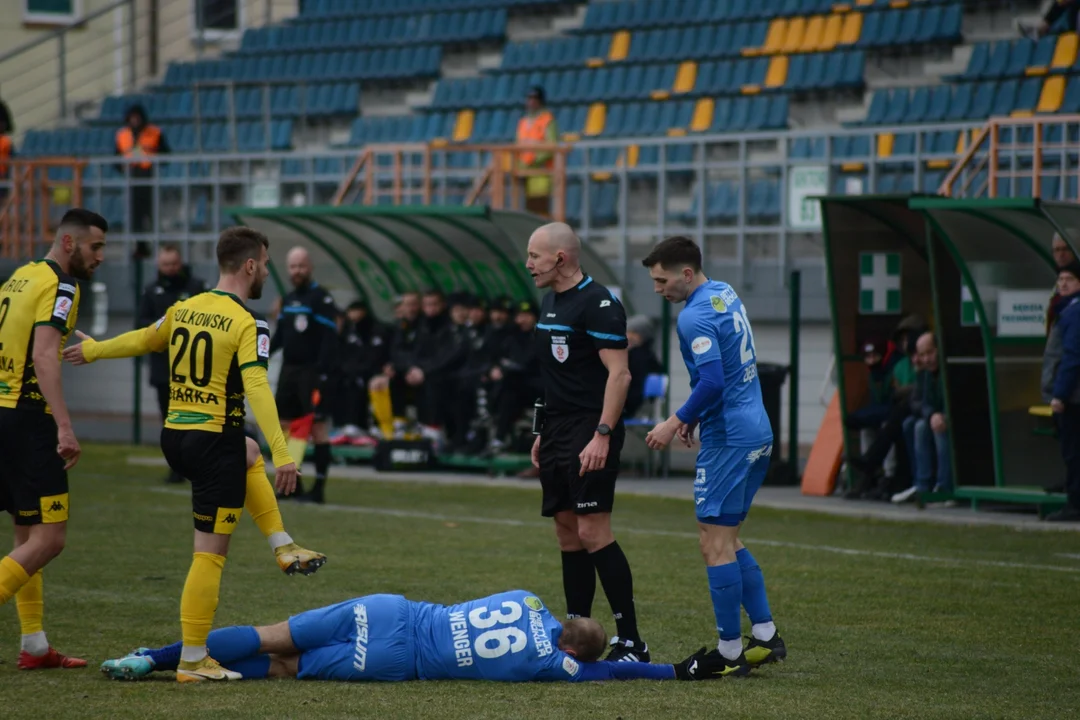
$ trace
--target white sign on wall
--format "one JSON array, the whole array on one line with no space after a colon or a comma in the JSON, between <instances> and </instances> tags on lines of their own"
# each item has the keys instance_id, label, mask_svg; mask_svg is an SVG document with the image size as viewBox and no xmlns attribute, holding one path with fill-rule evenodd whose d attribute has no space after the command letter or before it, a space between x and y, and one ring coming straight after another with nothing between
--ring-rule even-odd
<instances>
[{"instance_id":1,"label":"white sign on wall","mask_svg":"<svg viewBox=\"0 0 1080 720\"><path fill-rule=\"evenodd\" d=\"M256 182L252 184L250 192L250 206L256 208L276 208L280 206L280 185L276 182Z\"/></svg>"},{"instance_id":2,"label":"white sign on wall","mask_svg":"<svg viewBox=\"0 0 1080 720\"><path fill-rule=\"evenodd\" d=\"M1003 337L1042 337L1045 333L1045 321L1049 295L1045 290L1002 290L998 294L998 301L997 305L998 315L997 335Z\"/></svg>"},{"instance_id":3,"label":"white sign on wall","mask_svg":"<svg viewBox=\"0 0 1080 720\"><path fill-rule=\"evenodd\" d=\"M820 230L822 226L820 202L810 197L828 194L828 182L829 172L827 166L799 166L791 168L789 173L788 196L788 222L790 227L802 230Z\"/></svg>"}]
</instances>

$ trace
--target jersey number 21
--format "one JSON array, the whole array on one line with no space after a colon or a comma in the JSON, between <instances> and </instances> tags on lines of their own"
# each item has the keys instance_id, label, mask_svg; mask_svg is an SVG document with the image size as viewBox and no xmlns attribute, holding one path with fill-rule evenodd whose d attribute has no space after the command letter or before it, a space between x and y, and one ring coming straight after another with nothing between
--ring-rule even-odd
<instances>
[{"instance_id":1,"label":"jersey number 21","mask_svg":"<svg viewBox=\"0 0 1080 720\"><path fill-rule=\"evenodd\" d=\"M734 328L735 332L741 335L740 354L740 363L745 364L755 359L756 352L754 345L753 334L744 305L732 313Z\"/></svg>"}]
</instances>

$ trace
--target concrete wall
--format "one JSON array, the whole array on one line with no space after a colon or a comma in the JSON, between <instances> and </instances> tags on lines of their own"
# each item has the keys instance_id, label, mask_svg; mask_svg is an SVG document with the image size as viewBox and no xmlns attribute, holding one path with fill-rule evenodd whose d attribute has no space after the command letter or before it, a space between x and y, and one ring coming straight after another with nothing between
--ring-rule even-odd
<instances>
[{"instance_id":1,"label":"concrete wall","mask_svg":"<svg viewBox=\"0 0 1080 720\"><path fill-rule=\"evenodd\" d=\"M64 79L61 83L61 57L59 41L51 40L0 63L0 94L12 111L19 137L29 129L50 127L73 121L77 112L93 117L97 112L97 103L106 95L137 91L162 78L170 61L219 56L222 50L235 47L237 39L210 40L202 44L194 34L194 3L189 0L134 0L122 7L65 32L63 57ZM297 13L298 0L240 0L242 27L254 27L292 17ZM0 13L0 55L53 33L57 27L27 26L19 12ZM84 16L111 6L117 0L81 0ZM157 5L157 74L151 74L153 7ZM135 60L133 73L130 61L133 35ZM17 6L16 0L8 0L4 5ZM61 106L61 97L66 98L66 108Z\"/></svg>"}]
</instances>

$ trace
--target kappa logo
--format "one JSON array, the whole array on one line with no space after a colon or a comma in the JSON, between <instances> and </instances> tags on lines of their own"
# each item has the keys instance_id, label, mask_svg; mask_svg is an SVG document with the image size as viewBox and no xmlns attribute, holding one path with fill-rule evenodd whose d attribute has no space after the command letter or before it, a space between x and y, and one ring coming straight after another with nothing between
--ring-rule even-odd
<instances>
[{"instance_id":1,"label":"kappa logo","mask_svg":"<svg viewBox=\"0 0 1080 720\"><path fill-rule=\"evenodd\" d=\"M610 300L602 300L600 303L599 307L601 308L608 307L612 304Z\"/></svg>"},{"instance_id":2,"label":"kappa logo","mask_svg":"<svg viewBox=\"0 0 1080 720\"><path fill-rule=\"evenodd\" d=\"M238 520L235 514L230 513L224 518L223 522L229 524L237 524Z\"/></svg>"},{"instance_id":3,"label":"kappa logo","mask_svg":"<svg viewBox=\"0 0 1080 720\"><path fill-rule=\"evenodd\" d=\"M49 512L59 512L65 510L65 506L59 501L53 501L49 508Z\"/></svg>"}]
</instances>

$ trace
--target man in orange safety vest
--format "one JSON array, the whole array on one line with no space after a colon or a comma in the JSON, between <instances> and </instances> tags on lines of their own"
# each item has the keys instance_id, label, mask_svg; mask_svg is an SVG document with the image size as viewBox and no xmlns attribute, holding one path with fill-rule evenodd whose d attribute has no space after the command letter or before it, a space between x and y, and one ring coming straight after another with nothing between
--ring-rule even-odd
<instances>
[{"instance_id":1,"label":"man in orange safety vest","mask_svg":"<svg viewBox=\"0 0 1080 720\"><path fill-rule=\"evenodd\" d=\"M517 145L543 144L553 145L557 142L558 132L554 116L545 103L545 93L542 87L534 86L527 94L525 115L519 120L516 136ZM526 210L545 217L550 216L550 199L552 182L550 173L541 175L531 175L525 178ZM518 157L519 168L526 170L552 169L554 156L553 152L521 152Z\"/></svg>"}]
</instances>

